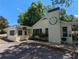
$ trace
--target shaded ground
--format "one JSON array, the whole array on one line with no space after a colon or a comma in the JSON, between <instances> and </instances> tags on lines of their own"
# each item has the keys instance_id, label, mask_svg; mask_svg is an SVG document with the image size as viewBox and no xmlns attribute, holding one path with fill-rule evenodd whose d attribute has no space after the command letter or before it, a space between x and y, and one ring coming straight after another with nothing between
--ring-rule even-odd
<instances>
[{"instance_id":1,"label":"shaded ground","mask_svg":"<svg viewBox=\"0 0 79 59\"><path fill-rule=\"evenodd\" d=\"M1 53L0 54L0 59L62 59L62 57L64 53L64 51L60 49L54 48L50 48L46 46L40 44L34 43L21 43L19 44L9 45L7 49L5 49L5 51ZM76 57L73 59L78 59L76 54Z\"/></svg>"},{"instance_id":2,"label":"shaded ground","mask_svg":"<svg viewBox=\"0 0 79 59\"><path fill-rule=\"evenodd\" d=\"M28 43L24 42L24 43L14 43L14 42L6 42L6 41L0 40L1 43L0 43L0 59L62 59L62 57L64 53L64 50L58 49L56 48L49 47L47 45L48 45L47 43L43 43L42 41L41 43L35 43L35 41L34 42L28 41ZM74 59L79 59L77 58L77 53ZM55 46L54 44L51 44L51 46ZM47 44L45 47L45 44ZM66 47L68 47L67 45ZM42 43L43 43L43 44Z\"/></svg>"}]
</instances>

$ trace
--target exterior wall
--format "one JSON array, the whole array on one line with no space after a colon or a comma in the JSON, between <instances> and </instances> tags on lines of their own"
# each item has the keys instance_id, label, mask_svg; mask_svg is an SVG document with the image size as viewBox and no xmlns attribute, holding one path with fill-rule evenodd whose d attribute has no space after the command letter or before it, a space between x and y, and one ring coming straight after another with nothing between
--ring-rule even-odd
<instances>
[{"instance_id":1,"label":"exterior wall","mask_svg":"<svg viewBox=\"0 0 79 59\"><path fill-rule=\"evenodd\" d=\"M15 41L16 40L16 36L18 35L11 36L13 35L10 35L10 31L12 30L16 30L16 28L12 27L8 29L7 34L7 38L12 41ZM16 34L16 31L15 32Z\"/></svg>"},{"instance_id":2,"label":"exterior wall","mask_svg":"<svg viewBox=\"0 0 79 59\"><path fill-rule=\"evenodd\" d=\"M9 29L8 27L7 36L8 40L20 42L18 41L22 40L26 39L26 41L29 37L30 35L31 37L32 33L29 33L27 29L26 32L27 30L27 35L24 35L24 30L22 30L22 35L18 35L18 31L19 29L15 27L10 27ZM15 34L14 35L10 35L10 31L12 30L15 30ZM32 32L32 31L31 30L31 32Z\"/></svg>"},{"instance_id":3,"label":"exterior wall","mask_svg":"<svg viewBox=\"0 0 79 59\"><path fill-rule=\"evenodd\" d=\"M66 42L70 44L74 43L72 41L72 37L71 33L72 35L72 30L71 26L73 26L71 24L67 24L61 23L61 35L62 33L61 37L63 37L62 27L67 27L67 34L68 36L64 38L67 38L67 41Z\"/></svg>"},{"instance_id":4,"label":"exterior wall","mask_svg":"<svg viewBox=\"0 0 79 59\"><path fill-rule=\"evenodd\" d=\"M54 11L56 10L53 11L48 13L47 18L46 16L47 20L43 20L43 18L39 20L36 24L33 25L33 29L42 29L42 32L45 33L45 28L48 28L48 38L49 42L60 43L61 43L61 39L63 36L62 27L66 27L65 26L67 27L67 31L68 35L66 38L67 38L67 41L66 42L70 44L72 44L73 43L72 38L72 34L71 36L72 32L72 27L71 29L72 24L77 24L77 22L67 22L65 23L60 21L59 16L60 10L58 10ZM56 17L58 18L58 22L54 25L49 24L49 20L51 20L49 18L53 17L51 16Z\"/></svg>"},{"instance_id":5,"label":"exterior wall","mask_svg":"<svg viewBox=\"0 0 79 59\"><path fill-rule=\"evenodd\" d=\"M18 42L26 38L24 34L24 31L22 29L22 35L18 35L18 31L19 30L15 30L17 31L16 33L17 37L16 35L16 41Z\"/></svg>"},{"instance_id":6,"label":"exterior wall","mask_svg":"<svg viewBox=\"0 0 79 59\"><path fill-rule=\"evenodd\" d=\"M42 33L45 34L45 28L42 28Z\"/></svg>"},{"instance_id":7,"label":"exterior wall","mask_svg":"<svg viewBox=\"0 0 79 59\"><path fill-rule=\"evenodd\" d=\"M72 30L71 25L66 26L68 27L68 35L67 39L68 37L67 42L71 44L74 43L72 41ZM70 34L71 36L69 36Z\"/></svg>"},{"instance_id":8,"label":"exterior wall","mask_svg":"<svg viewBox=\"0 0 79 59\"><path fill-rule=\"evenodd\" d=\"M40 19L37 23L33 25L33 29L45 28L48 28L48 21L49 20L45 19L46 20Z\"/></svg>"},{"instance_id":9,"label":"exterior wall","mask_svg":"<svg viewBox=\"0 0 79 59\"><path fill-rule=\"evenodd\" d=\"M78 22L61 22L61 28L63 27L67 27L67 31L68 35L66 38L67 38L67 41L66 42L70 44L71 44L75 43L73 42L72 33L72 25L78 25ZM62 34L62 30L61 29L61 34ZM62 36L63 38L63 35L61 35Z\"/></svg>"},{"instance_id":10,"label":"exterior wall","mask_svg":"<svg viewBox=\"0 0 79 59\"><path fill-rule=\"evenodd\" d=\"M45 29L48 28L48 19L43 20L43 19L44 18L40 19L37 23L33 25L33 29L42 29L42 33L45 33Z\"/></svg>"},{"instance_id":11,"label":"exterior wall","mask_svg":"<svg viewBox=\"0 0 79 59\"><path fill-rule=\"evenodd\" d=\"M61 43L61 37L60 33L61 35L60 29L60 25L59 14L59 10L58 10L48 13L48 16L49 18L53 16L54 18L54 16L58 18L58 22L54 25L48 24L48 27L49 31L48 29L49 35L49 42L60 43Z\"/></svg>"},{"instance_id":12,"label":"exterior wall","mask_svg":"<svg viewBox=\"0 0 79 59\"><path fill-rule=\"evenodd\" d=\"M33 29L27 29L27 34L30 38L31 37L33 33Z\"/></svg>"}]
</instances>

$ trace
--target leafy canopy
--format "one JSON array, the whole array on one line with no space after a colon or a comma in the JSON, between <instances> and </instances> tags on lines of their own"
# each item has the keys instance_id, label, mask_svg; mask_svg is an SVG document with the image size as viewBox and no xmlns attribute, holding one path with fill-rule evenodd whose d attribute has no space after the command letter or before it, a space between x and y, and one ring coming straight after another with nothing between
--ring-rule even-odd
<instances>
[{"instance_id":1,"label":"leafy canopy","mask_svg":"<svg viewBox=\"0 0 79 59\"><path fill-rule=\"evenodd\" d=\"M45 16L45 6L42 6L44 5L40 2L42 1L38 1L38 3L33 2L30 7L29 7L27 11L25 11L19 15L18 22L19 24L27 26L32 26L33 25L44 16Z\"/></svg>"},{"instance_id":2,"label":"leafy canopy","mask_svg":"<svg viewBox=\"0 0 79 59\"><path fill-rule=\"evenodd\" d=\"M50 0L52 1L52 5L54 6L58 5L56 6L63 6L68 7L72 4L72 0Z\"/></svg>"},{"instance_id":3,"label":"leafy canopy","mask_svg":"<svg viewBox=\"0 0 79 59\"><path fill-rule=\"evenodd\" d=\"M7 19L6 19L2 16L0 16L0 34L2 32L4 28L8 27L8 23Z\"/></svg>"},{"instance_id":4,"label":"leafy canopy","mask_svg":"<svg viewBox=\"0 0 79 59\"><path fill-rule=\"evenodd\" d=\"M52 2L52 6L55 7L60 7L61 8L60 11L60 20L69 22L70 21L74 20L74 16L72 15L68 15L66 12L66 7L68 7L72 4L72 0L51 0Z\"/></svg>"}]
</instances>

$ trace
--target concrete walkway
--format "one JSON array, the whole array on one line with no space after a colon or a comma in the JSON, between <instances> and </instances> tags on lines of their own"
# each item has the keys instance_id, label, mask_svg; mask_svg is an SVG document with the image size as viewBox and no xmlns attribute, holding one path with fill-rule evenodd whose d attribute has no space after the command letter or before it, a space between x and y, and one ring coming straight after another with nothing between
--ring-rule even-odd
<instances>
[{"instance_id":1,"label":"concrete walkway","mask_svg":"<svg viewBox=\"0 0 79 59\"><path fill-rule=\"evenodd\" d=\"M67 45L54 43L44 42L37 41L29 40L28 39L27 43L36 43L45 45L51 47L63 48L67 50L72 51L73 51L75 48L77 52L77 47L74 48L72 45Z\"/></svg>"},{"instance_id":2,"label":"concrete walkway","mask_svg":"<svg viewBox=\"0 0 79 59\"><path fill-rule=\"evenodd\" d=\"M0 39L0 53L1 53L8 49L8 47L16 45L19 45L21 43L13 42L8 42L4 40Z\"/></svg>"},{"instance_id":3,"label":"concrete walkway","mask_svg":"<svg viewBox=\"0 0 79 59\"><path fill-rule=\"evenodd\" d=\"M27 41L23 41L25 42L24 43L37 43L43 45L45 45L51 47L63 48L68 50L73 51L73 46L65 45L61 44L63 45L54 43L42 42L30 40ZM3 40L0 39L0 46L1 50L0 48L0 53L7 49L8 49L8 47L16 45L18 45L23 42L7 42ZM76 50L77 52L77 49Z\"/></svg>"}]
</instances>

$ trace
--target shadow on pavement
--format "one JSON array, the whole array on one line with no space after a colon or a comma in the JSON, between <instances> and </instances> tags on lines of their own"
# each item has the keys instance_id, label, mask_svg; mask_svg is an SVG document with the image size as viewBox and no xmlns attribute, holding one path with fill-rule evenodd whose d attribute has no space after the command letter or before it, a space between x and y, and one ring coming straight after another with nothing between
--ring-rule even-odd
<instances>
[{"instance_id":1,"label":"shadow on pavement","mask_svg":"<svg viewBox=\"0 0 79 59\"><path fill-rule=\"evenodd\" d=\"M61 50L54 48L56 49L52 48L49 48L45 46L39 44L33 43L21 43L21 44L13 46L7 47L9 48L2 53L0 53L0 59L62 59L62 57L64 53L63 51L59 51ZM79 59L77 57L74 59Z\"/></svg>"}]
</instances>

